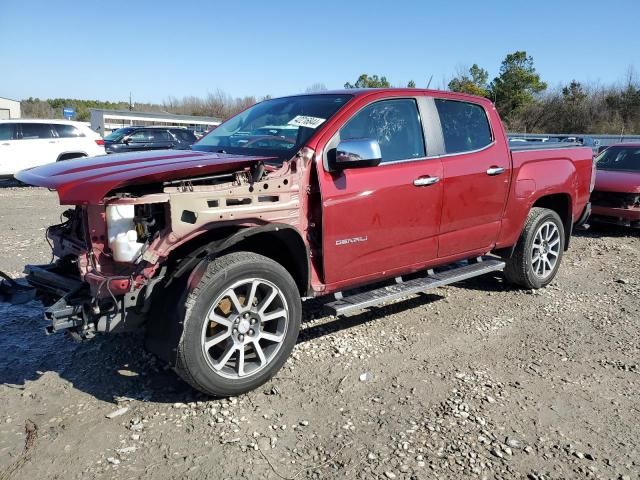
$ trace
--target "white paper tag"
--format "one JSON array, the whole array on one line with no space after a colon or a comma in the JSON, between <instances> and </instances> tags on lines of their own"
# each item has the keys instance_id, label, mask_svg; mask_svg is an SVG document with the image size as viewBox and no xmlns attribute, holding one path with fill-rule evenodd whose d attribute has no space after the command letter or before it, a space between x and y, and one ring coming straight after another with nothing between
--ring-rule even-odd
<instances>
[{"instance_id":1,"label":"white paper tag","mask_svg":"<svg viewBox=\"0 0 640 480\"><path fill-rule=\"evenodd\" d=\"M317 117L299 115L294 118L288 122L288 125L311 128L315 129L323 123L325 119Z\"/></svg>"}]
</instances>

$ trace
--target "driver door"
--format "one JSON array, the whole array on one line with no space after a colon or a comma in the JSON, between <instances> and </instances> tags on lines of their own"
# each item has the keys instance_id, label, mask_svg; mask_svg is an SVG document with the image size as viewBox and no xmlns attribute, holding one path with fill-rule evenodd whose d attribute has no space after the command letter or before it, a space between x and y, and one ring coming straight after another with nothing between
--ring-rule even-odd
<instances>
[{"instance_id":1,"label":"driver door","mask_svg":"<svg viewBox=\"0 0 640 480\"><path fill-rule=\"evenodd\" d=\"M383 160L378 166L349 169L331 173L322 171L321 188L323 207L323 254L325 283L331 284L372 280L407 271L437 257L442 197L442 166L439 158L427 159L422 125L416 98L393 98L374 102L364 107L348 120L338 133L340 140L363 138L376 139L380 145Z\"/></svg>"}]
</instances>

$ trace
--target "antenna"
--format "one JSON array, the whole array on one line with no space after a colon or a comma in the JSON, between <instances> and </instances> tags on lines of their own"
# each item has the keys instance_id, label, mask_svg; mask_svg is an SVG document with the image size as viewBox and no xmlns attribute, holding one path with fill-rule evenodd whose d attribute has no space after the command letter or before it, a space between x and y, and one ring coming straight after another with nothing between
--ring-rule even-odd
<instances>
[{"instance_id":1,"label":"antenna","mask_svg":"<svg viewBox=\"0 0 640 480\"><path fill-rule=\"evenodd\" d=\"M426 88L429 89L431 83L433 78L433 74L432 73L431 77L430 77L427 85Z\"/></svg>"}]
</instances>

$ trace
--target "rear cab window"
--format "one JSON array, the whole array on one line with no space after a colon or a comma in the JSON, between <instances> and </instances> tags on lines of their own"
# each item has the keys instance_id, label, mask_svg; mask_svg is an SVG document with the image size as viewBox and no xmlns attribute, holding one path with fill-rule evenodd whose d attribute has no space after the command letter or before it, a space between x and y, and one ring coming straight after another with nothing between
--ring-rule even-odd
<instances>
[{"instance_id":1,"label":"rear cab window","mask_svg":"<svg viewBox=\"0 0 640 480\"><path fill-rule=\"evenodd\" d=\"M476 151L485 148L493 143L493 136L485 109L480 105L463 101L439 99L435 98L435 102L441 124L446 153L451 154Z\"/></svg>"}]
</instances>

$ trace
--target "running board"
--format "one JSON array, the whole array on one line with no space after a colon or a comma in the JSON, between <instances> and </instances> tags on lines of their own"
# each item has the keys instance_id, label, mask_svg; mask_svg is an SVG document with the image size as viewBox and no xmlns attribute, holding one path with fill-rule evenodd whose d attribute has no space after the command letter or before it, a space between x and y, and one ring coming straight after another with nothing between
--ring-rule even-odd
<instances>
[{"instance_id":1,"label":"running board","mask_svg":"<svg viewBox=\"0 0 640 480\"><path fill-rule=\"evenodd\" d=\"M400 299L407 296L488 273L503 270L506 262L492 257L483 257L481 261L435 273L431 271L427 276L404 281L398 278L396 284L343 297L341 293L336 294L336 300L324 305L333 315L342 315L357 310Z\"/></svg>"}]
</instances>

